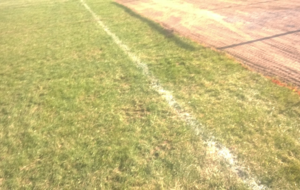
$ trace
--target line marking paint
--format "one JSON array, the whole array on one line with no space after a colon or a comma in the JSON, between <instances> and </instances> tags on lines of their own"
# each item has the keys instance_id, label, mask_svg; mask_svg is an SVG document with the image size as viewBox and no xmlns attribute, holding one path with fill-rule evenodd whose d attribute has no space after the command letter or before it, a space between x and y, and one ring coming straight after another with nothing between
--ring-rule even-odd
<instances>
[{"instance_id":1,"label":"line marking paint","mask_svg":"<svg viewBox=\"0 0 300 190\"><path fill-rule=\"evenodd\" d=\"M215 142L213 137L207 137L204 133L204 126L200 123L190 114L185 111L177 102L174 98L171 92L167 91L160 85L158 80L150 73L147 65L140 60L138 56L131 52L129 48L113 33L110 30L99 18L97 14L91 10L91 8L83 1L85 0L80 0L82 4L92 15L99 25L113 40L128 57L141 69L143 73L151 83L151 88L157 92L163 97L170 107L178 116L181 119L194 130L197 135L201 136L204 142L209 149L209 153L217 155L221 159L225 160L229 166L232 171L249 187L254 190L264 190L268 188L262 184L254 177L243 167L239 165L235 157L231 154L229 149L219 143Z\"/></svg>"}]
</instances>

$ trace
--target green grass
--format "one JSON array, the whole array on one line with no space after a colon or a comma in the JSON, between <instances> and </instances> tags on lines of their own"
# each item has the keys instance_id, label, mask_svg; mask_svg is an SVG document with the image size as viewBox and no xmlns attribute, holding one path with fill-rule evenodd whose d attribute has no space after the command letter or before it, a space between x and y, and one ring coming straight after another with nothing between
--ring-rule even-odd
<instances>
[{"instance_id":1,"label":"green grass","mask_svg":"<svg viewBox=\"0 0 300 190\"><path fill-rule=\"evenodd\" d=\"M210 154L202 140L183 122L173 112L159 95L149 87L149 81L104 31L99 28L90 13L76 0L64 1L21 0L11 1L5 0L0 3L0 188L7 189L139 189L248 189L217 155ZM158 78L166 89L172 91L177 100L204 125L206 134L215 136L217 140L227 146L250 171L258 177L262 183L273 189L298 189L300 184L300 119L299 96L288 89L277 86L258 74L246 70L233 60L224 55L203 47L186 39L169 34L158 25L108 0L88 0L87 4L98 14L103 22L148 65L154 76Z\"/></svg>"},{"instance_id":2,"label":"green grass","mask_svg":"<svg viewBox=\"0 0 300 190\"><path fill-rule=\"evenodd\" d=\"M105 22L121 39L126 44L147 63L154 75L161 80L165 88L173 92L177 99L206 126L207 133L212 134L220 141L236 153L240 161L246 163L261 181L271 188L286 189L295 189L299 186L300 162L300 109L298 105L300 99L298 95L290 90L281 87L274 84L267 79L242 67L236 62L226 56L200 46L186 39L175 36L171 36L158 25L134 13L126 8L114 3L93 3L93 9L103 18Z\"/></svg>"},{"instance_id":3,"label":"green grass","mask_svg":"<svg viewBox=\"0 0 300 190\"><path fill-rule=\"evenodd\" d=\"M87 189L166 188L244 188L241 183L226 167L211 159L212 155L207 155L202 141L183 123L179 121L159 95L149 88L148 81L106 33L99 29L91 16L78 1L52 1L12 2L8 1L0 4L0 25L1 31L0 52L0 78L0 182L3 189Z\"/></svg>"}]
</instances>

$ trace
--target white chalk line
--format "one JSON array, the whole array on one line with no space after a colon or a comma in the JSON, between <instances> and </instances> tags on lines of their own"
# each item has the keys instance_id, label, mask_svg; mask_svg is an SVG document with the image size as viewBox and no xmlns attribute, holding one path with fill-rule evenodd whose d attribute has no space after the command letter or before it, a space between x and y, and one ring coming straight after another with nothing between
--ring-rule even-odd
<instances>
[{"instance_id":1,"label":"white chalk line","mask_svg":"<svg viewBox=\"0 0 300 190\"><path fill-rule=\"evenodd\" d=\"M147 77L151 84L152 89L156 91L163 97L170 107L178 116L182 120L193 129L194 129L197 135L200 135L206 139L207 139L203 133L203 125L200 123L190 114L184 111L173 97L172 93L164 89L159 83L158 79L155 78L149 71L147 64L143 63L134 53L130 52L130 49L113 33L109 29L99 18L84 1L85 0L80 0L82 4L92 15L97 22L101 27L114 41L120 48L123 52L127 54L130 59L142 70L143 74ZM209 153L218 155L218 157L225 160L229 166L232 171L249 187L254 190L264 190L268 187L261 185L259 181L254 177L243 167L238 164L236 158L231 154L229 149L219 143L216 142L212 139L215 137L210 137L210 139L205 141L204 138L205 143L209 149Z\"/></svg>"}]
</instances>

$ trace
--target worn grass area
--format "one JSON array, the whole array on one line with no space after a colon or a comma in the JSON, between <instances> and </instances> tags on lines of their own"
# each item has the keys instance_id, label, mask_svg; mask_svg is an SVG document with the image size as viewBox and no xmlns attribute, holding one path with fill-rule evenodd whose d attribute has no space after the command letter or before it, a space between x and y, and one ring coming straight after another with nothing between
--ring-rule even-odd
<instances>
[{"instance_id":1,"label":"worn grass area","mask_svg":"<svg viewBox=\"0 0 300 190\"><path fill-rule=\"evenodd\" d=\"M233 60L224 55L203 47L186 39L174 35L157 24L138 15L123 6L107 1L96 2L88 0L93 9L111 29L137 54L141 57L142 61L146 62L155 76L160 79L166 89L173 91L178 100L206 126L206 133L213 136L232 150L238 156L238 160L250 169L260 179L262 183L273 189L300 189L300 99L298 94L290 90L276 85L258 74L249 71Z\"/></svg>"},{"instance_id":2,"label":"worn grass area","mask_svg":"<svg viewBox=\"0 0 300 190\"><path fill-rule=\"evenodd\" d=\"M230 171L225 163L210 152L202 141L190 128L180 121L160 96L149 87L148 81L106 33L99 28L89 12L76 0L57 0L53 1L33 0L21 0L11 1L5 0L0 2L0 176L1 189L33 188L38 189L138 189L247 189L238 178ZM166 31L158 25L109 0L88 0L87 2L100 17L103 22L148 65L152 72L162 83L164 87L173 92L179 102L201 122L205 125L205 132L207 136L213 135L220 142L229 147L239 160L266 185L274 189L298 189L300 178L300 133L299 129L300 119L299 96L287 89L272 84L269 80L247 70L231 59Z\"/></svg>"},{"instance_id":3,"label":"worn grass area","mask_svg":"<svg viewBox=\"0 0 300 190\"><path fill-rule=\"evenodd\" d=\"M217 156L207 151L205 146L199 137L194 134L192 130L180 121L160 96L149 87L149 82L113 41L98 26L91 16L78 1L66 1L62 0L50 1L0 1L0 146L0 189L165 189L247 189ZM121 11L106 0L103 9L114 7L111 11Z\"/></svg>"}]
</instances>

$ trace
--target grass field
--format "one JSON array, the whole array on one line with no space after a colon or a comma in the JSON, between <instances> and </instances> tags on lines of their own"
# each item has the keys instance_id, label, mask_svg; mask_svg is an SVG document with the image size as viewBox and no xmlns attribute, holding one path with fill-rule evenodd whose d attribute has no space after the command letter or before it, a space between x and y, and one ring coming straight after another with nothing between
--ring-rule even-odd
<instances>
[{"instance_id":1,"label":"grass field","mask_svg":"<svg viewBox=\"0 0 300 190\"><path fill-rule=\"evenodd\" d=\"M229 148L240 164L265 186L271 189L300 189L300 98L298 94L286 88L280 87L258 74L247 70L231 58L164 30L161 26L138 15L110 0L85 0L86 4L98 15L102 22L148 66L151 74L157 78L165 89L172 92L179 104L203 125L203 135L198 135L168 104L149 84L149 80L128 56L101 27L79 0L1 0L0 6L0 189L251 189L207 144L207 139L211 138Z\"/></svg>"}]
</instances>

